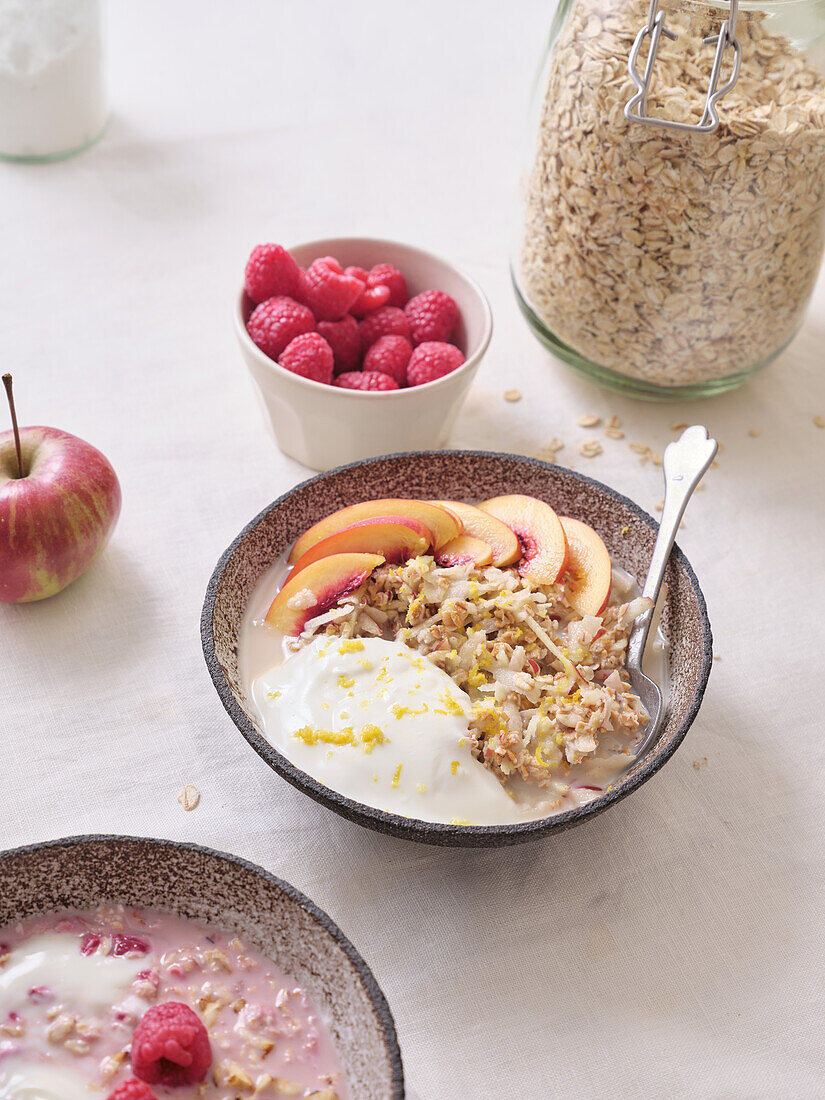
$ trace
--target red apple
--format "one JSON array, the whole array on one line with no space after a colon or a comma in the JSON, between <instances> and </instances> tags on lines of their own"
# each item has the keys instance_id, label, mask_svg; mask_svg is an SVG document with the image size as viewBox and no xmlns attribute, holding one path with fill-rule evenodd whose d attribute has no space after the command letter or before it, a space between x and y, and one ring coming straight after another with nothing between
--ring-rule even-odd
<instances>
[{"instance_id":1,"label":"red apple","mask_svg":"<svg viewBox=\"0 0 825 1100\"><path fill-rule=\"evenodd\" d=\"M23 477L20 473L14 431L0 432L0 602L16 603L34 601L55 595L81 575L103 550L116 523L121 507L121 489L113 468L102 453L83 440L58 429L37 426L20 429L19 436Z\"/></svg>"}]
</instances>

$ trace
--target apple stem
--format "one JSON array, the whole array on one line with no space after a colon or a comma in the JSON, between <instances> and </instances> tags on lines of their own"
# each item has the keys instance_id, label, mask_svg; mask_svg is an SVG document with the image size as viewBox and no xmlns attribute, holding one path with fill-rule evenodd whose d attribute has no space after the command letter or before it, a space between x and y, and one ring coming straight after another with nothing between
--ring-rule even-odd
<instances>
[{"instance_id":1,"label":"apple stem","mask_svg":"<svg viewBox=\"0 0 825 1100\"><path fill-rule=\"evenodd\" d=\"M6 373L2 376L2 380L5 387L11 415L15 442L19 476L22 480L24 474L22 454L20 437L13 394L13 382L11 373Z\"/></svg>"}]
</instances>

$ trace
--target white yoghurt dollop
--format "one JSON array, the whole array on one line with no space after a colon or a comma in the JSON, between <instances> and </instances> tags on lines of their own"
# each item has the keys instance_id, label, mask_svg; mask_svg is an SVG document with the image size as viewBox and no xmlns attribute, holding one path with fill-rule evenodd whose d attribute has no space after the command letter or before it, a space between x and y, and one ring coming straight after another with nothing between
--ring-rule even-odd
<instances>
[{"instance_id":1,"label":"white yoghurt dollop","mask_svg":"<svg viewBox=\"0 0 825 1100\"><path fill-rule=\"evenodd\" d=\"M254 681L252 691L267 740L295 765L329 787L363 804L424 821L483 825L512 822L525 816L492 773L471 755L468 729L471 701L446 673L401 643L375 638L350 641L323 635Z\"/></svg>"},{"instance_id":2,"label":"white yoghurt dollop","mask_svg":"<svg viewBox=\"0 0 825 1100\"><path fill-rule=\"evenodd\" d=\"M28 992L34 987L45 986L54 992L56 1001L70 1010L87 1015L100 1015L122 1001L136 975L147 964L140 959L98 954L81 955L79 936L59 933L45 933L26 940L12 950L10 959L0 971L0 1019L27 1002Z\"/></svg>"},{"instance_id":3,"label":"white yoghurt dollop","mask_svg":"<svg viewBox=\"0 0 825 1100\"><path fill-rule=\"evenodd\" d=\"M90 1088L86 1079L66 1065L56 1066L42 1064L13 1068L10 1061L5 1071L0 1063L0 1100L90 1100L95 1094Z\"/></svg>"}]
</instances>

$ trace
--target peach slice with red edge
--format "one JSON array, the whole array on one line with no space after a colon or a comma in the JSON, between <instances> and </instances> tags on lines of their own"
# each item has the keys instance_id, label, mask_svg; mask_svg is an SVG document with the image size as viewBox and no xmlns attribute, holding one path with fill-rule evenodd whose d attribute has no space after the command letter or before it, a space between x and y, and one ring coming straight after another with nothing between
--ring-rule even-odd
<instances>
[{"instance_id":1,"label":"peach slice with red edge","mask_svg":"<svg viewBox=\"0 0 825 1100\"><path fill-rule=\"evenodd\" d=\"M294 576L313 562L332 555L344 553L361 553L380 554L389 563L401 563L426 552L432 541L432 534L424 524L416 520L395 516L386 518L376 517L360 521L318 542L298 559L290 576Z\"/></svg>"},{"instance_id":2,"label":"peach slice with red edge","mask_svg":"<svg viewBox=\"0 0 825 1100\"><path fill-rule=\"evenodd\" d=\"M470 535L462 534L448 543L435 553L435 559L438 565L445 567L460 565L469 565L473 567L483 567L492 563L493 551L488 543Z\"/></svg>"},{"instance_id":3,"label":"peach slice with red edge","mask_svg":"<svg viewBox=\"0 0 825 1100\"><path fill-rule=\"evenodd\" d=\"M318 522L301 535L294 545L288 559L289 564L294 564L313 546L322 540L360 521L371 518L402 517L412 519L424 524L432 534L432 545L436 550L463 532L461 521L448 510L419 500L395 498L389 498L362 502L339 510Z\"/></svg>"},{"instance_id":4,"label":"peach slice with red edge","mask_svg":"<svg viewBox=\"0 0 825 1100\"><path fill-rule=\"evenodd\" d=\"M492 551L491 565L499 567L509 565L518 561L522 553L521 546L517 537L509 527L498 519L475 506L461 502L444 500L431 502L454 513L463 522L463 533L487 543Z\"/></svg>"},{"instance_id":5,"label":"peach slice with red edge","mask_svg":"<svg viewBox=\"0 0 825 1100\"><path fill-rule=\"evenodd\" d=\"M567 590L568 601L580 615L600 615L604 610L610 597L612 565L609 553L603 541L596 531L582 521L569 517L559 517L567 539L569 550Z\"/></svg>"},{"instance_id":6,"label":"peach slice with red edge","mask_svg":"<svg viewBox=\"0 0 825 1100\"><path fill-rule=\"evenodd\" d=\"M272 602L265 617L266 622L287 636L296 636L301 633L307 621L325 612L344 596L356 590L385 559L379 554L353 553L343 553L322 558L306 566L299 575L289 577Z\"/></svg>"},{"instance_id":7,"label":"peach slice with red edge","mask_svg":"<svg viewBox=\"0 0 825 1100\"><path fill-rule=\"evenodd\" d=\"M569 555L566 536L558 516L548 504L530 496L515 494L501 496L482 502L478 507L498 519L513 531L520 541L523 551L523 556L518 566L519 573L539 584L551 584L556 582L566 569Z\"/></svg>"}]
</instances>

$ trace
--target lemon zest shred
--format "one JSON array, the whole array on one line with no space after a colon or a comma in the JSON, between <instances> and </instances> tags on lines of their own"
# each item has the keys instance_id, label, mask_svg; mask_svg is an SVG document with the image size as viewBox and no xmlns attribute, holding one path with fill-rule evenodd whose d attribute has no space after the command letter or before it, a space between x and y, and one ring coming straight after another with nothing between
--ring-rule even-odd
<instances>
[{"instance_id":1,"label":"lemon zest shred","mask_svg":"<svg viewBox=\"0 0 825 1100\"><path fill-rule=\"evenodd\" d=\"M426 703L422 703L420 710L412 707L395 704L391 707L391 712L394 717L399 720L406 715L419 715L426 712L430 709Z\"/></svg>"}]
</instances>

